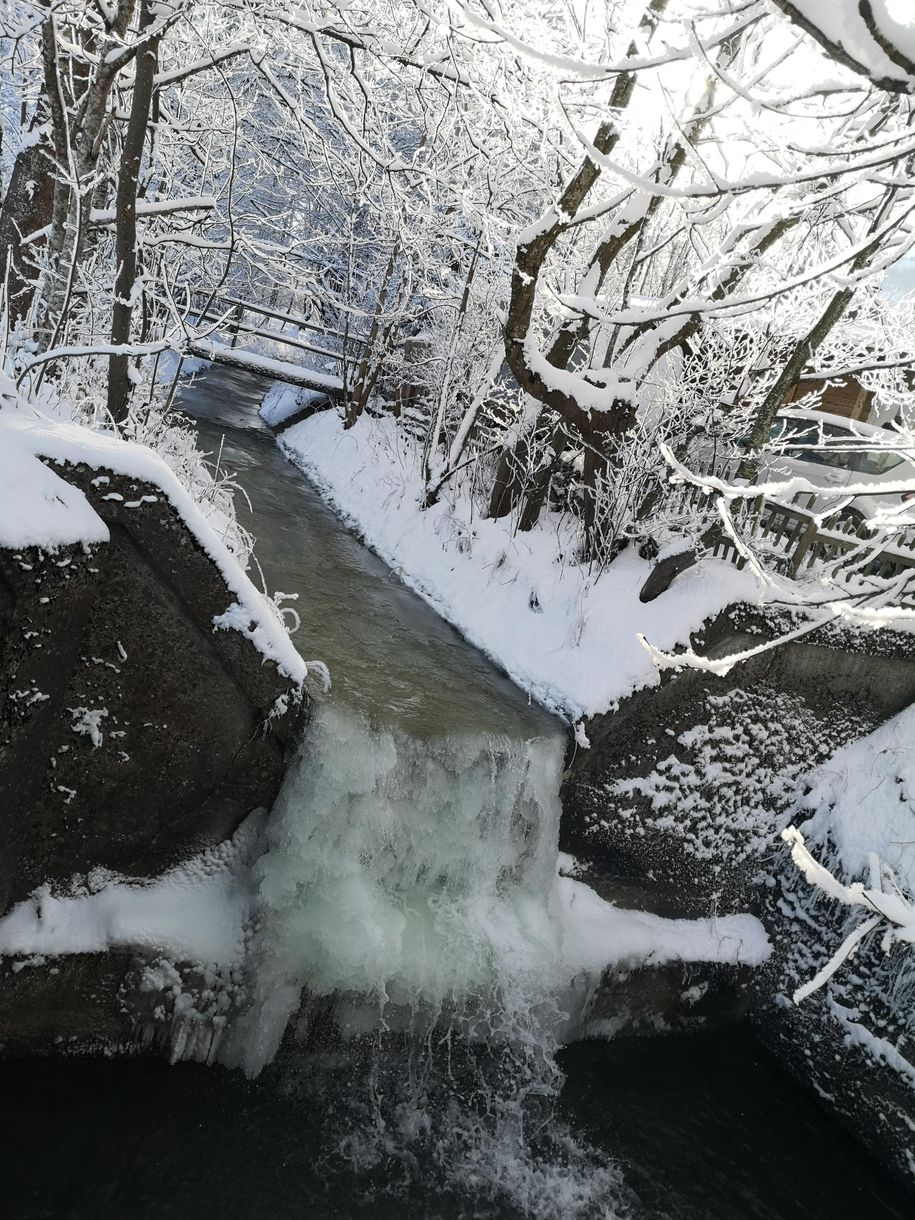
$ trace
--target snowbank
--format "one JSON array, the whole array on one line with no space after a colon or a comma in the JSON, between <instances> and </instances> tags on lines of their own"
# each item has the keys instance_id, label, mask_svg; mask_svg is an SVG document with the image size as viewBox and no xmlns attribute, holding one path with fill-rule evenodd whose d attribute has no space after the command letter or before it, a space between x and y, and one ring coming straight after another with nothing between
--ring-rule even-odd
<instances>
[{"instance_id":1,"label":"snowbank","mask_svg":"<svg viewBox=\"0 0 915 1220\"><path fill-rule=\"evenodd\" d=\"M327 396L319 392L303 389L296 389L280 382L272 385L265 395L258 413L268 427L275 428L310 404L324 401Z\"/></svg>"},{"instance_id":2,"label":"snowbank","mask_svg":"<svg viewBox=\"0 0 915 1220\"><path fill-rule=\"evenodd\" d=\"M152 882L133 881L98 869L64 895L53 895L45 885L0 919L0 955L37 955L41 958L80 953L98 953L120 948L166 955L173 960L226 965L242 962L245 950L245 925L251 901L247 867L264 821L262 811L248 817L230 841L199 854Z\"/></svg>"},{"instance_id":3,"label":"snowbank","mask_svg":"<svg viewBox=\"0 0 915 1220\"><path fill-rule=\"evenodd\" d=\"M34 545L48 550L81 542L89 544L108 541L108 529L92 508L82 491L69 484L41 462L26 443L2 426L5 418L0 414L0 546L13 549Z\"/></svg>"},{"instance_id":4,"label":"snowbank","mask_svg":"<svg viewBox=\"0 0 915 1220\"><path fill-rule=\"evenodd\" d=\"M817 848L827 848L826 860L849 879L869 876L872 852L891 868L897 880L911 897L915 894L915 705L904 710L872 733L846 746L809 776L810 789L800 808L811 816L800 826L804 837L819 858L824 856Z\"/></svg>"},{"instance_id":5,"label":"snowbank","mask_svg":"<svg viewBox=\"0 0 915 1220\"><path fill-rule=\"evenodd\" d=\"M628 549L598 580L595 573L562 560L573 544L555 517L528 534L514 533L509 521L477 518L467 497L421 510L422 485L416 448L391 419L364 419L344 432L336 412L324 412L288 429L279 442L289 457L308 473L337 510L411 587L543 705L574 720L604 711L633 690L659 682L656 666L636 637L642 631L655 647L668 650L681 643L708 618L736 600L756 600L757 588L751 573L712 559L683 574L664 596L644 606L637 597L651 566Z\"/></svg>"},{"instance_id":6,"label":"snowbank","mask_svg":"<svg viewBox=\"0 0 915 1220\"><path fill-rule=\"evenodd\" d=\"M744 964L758 967L771 955L771 945L762 923L753 915L741 914L703 919L671 919L645 912L619 908L599 897L590 887L567 876L560 876L557 887L561 911L563 964L571 970L583 970L596 977L612 965L638 965L659 966L674 962Z\"/></svg>"},{"instance_id":7,"label":"snowbank","mask_svg":"<svg viewBox=\"0 0 915 1220\"><path fill-rule=\"evenodd\" d=\"M13 547L36 546L49 550L79 542L90 544L108 541L108 529L83 494L42 463L42 458L58 463L84 464L94 469L104 469L157 485L183 520L205 553L215 562L235 600L213 627L234 627L247 634L264 657L273 661L292 682L302 683L307 670L277 616L166 462L150 448L68 422L50 419L34 408L21 404L0 410L0 544Z\"/></svg>"}]
</instances>

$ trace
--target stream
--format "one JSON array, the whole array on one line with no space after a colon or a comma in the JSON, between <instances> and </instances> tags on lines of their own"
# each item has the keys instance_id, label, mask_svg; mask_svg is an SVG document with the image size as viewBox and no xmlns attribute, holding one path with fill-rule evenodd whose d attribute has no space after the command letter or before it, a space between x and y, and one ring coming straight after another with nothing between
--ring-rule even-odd
<instances>
[{"instance_id":1,"label":"stream","mask_svg":"<svg viewBox=\"0 0 915 1220\"><path fill-rule=\"evenodd\" d=\"M560 1046L562 1020L546 994L562 967L548 900L554 881L565 729L519 691L350 534L283 454L256 414L267 383L252 375L219 368L183 389L180 406L196 419L201 443L244 488L254 511L250 518L237 500L268 589L292 594L301 625L293 638L305 657L326 663L334 683L317 708L276 805L258 875L263 907L253 945L258 967L255 1001L224 1047L221 1066L146 1061L71 1060L3 1063L0 1096L0 1175L4 1217L26 1220L379 1218L433 1220L466 1217L630 1217L634 1220L879 1220L912 1216L912 1202L769 1059L743 1027L688 1036Z\"/></svg>"}]
</instances>

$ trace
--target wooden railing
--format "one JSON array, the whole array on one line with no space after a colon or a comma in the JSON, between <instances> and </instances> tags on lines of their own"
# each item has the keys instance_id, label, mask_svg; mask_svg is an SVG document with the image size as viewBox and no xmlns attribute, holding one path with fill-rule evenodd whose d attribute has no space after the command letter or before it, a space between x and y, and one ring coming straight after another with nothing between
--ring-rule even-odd
<instances>
[{"instance_id":1,"label":"wooden railing","mask_svg":"<svg viewBox=\"0 0 915 1220\"><path fill-rule=\"evenodd\" d=\"M785 505L759 496L733 505L729 511L734 533L745 550L753 553L787 576L796 578L819 562L830 565L832 579L847 579L853 576L891 579L915 568L915 531L909 530L891 544L877 545L867 525L850 519L837 520L821 526L812 510L796 505ZM652 600L667 588L676 575L696 561L697 553L693 551L659 562L643 588L642 601ZM722 525L712 524L701 539L707 553L733 563L740 569L747 565L746 555ZM694 485L685 485L672 507L684 509L708 504L707 493ZM915 584L906 583L905 596L900 596L900 602L915 603Z\"/></svg>"},{"instance_id":2,"label":"wooden railing","mask_svg":"<svg viewBox=\"0 0 915 1220\"><path fill-rule=\"evenodd\" d=\"M228 295L214 296L204 290L192 290L190 294L191 312L196 321L213 327L217 335L228 339L230 348L234 350L242 339L265 339L289 348L296 352L320 357L330 362L342 376L348 364L355 364L364 356L367 342L363 335L290 313L286 313ZM281 329L257 323L264 319L281 323ZM323 338L324 343L301 337L303 332Z\"/></svg>"},{"instance_id":3,"label":"wooden railing","mask_svg":"<svg viewBox=\"0 0 915 1220\"><path fill-rule=\"evenodd\" d=\"M819 525L812 511L797 506L754 500L742 514L744 530L738 532L738 537L747 536L747 542L767 551L789 576L795 577L818 562L835 563L845 560L848 573L866 570L867 574L890 577L915 566L915 551L901 540L892 546L884 546L875 552L873 537L866 525L850 520L838 520L827 525ZM731 539L722 531L712 551L743 568L745 560Z\"/></svg>"},{"instance_id":4,"label":"wooden railing","mask_svg":"<svg viewBox=\"0 0 915 1220\"><path fill-rule=\"evenodd\" d=\"M185 347L186 354L315 392L326 398L345 400L361 384L377 355L369 338L346 327L341 328L227 295L215 295L206 290L186 287L175 294L183 301L192 322L196 323L198 333L188 336ZM265 340L291 350L277 356L252 349L251 340ZM280 324L279 328L265 324L266 320Z\"/></svg>"}]
</instances>

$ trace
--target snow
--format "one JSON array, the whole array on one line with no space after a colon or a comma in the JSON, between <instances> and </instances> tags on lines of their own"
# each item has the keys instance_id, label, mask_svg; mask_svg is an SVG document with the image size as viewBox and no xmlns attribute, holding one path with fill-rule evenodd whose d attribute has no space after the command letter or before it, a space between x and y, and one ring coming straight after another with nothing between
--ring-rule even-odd
<instances>
[{"instance_id":1,"label":"snow","mask_svg":"<svg viewBox=\"0 0 915 1220\"><path fill-rule=\"evenodd\" d=\"M364 418L345 432L336 413L327 411L288 429L280 439L281 448L311 477L334 507L405 581L538 701L573 721L602 712L637 688L659 684L658 669L638 638L640 631L658 648L668 650L684 642L703 622L732 602L757 599L757 585L752 575L720 560L707 560L680 576L663 596L644 606L637 597L652 565L628 549L602 574L561 559L573 546L560 521L554 518L527 534L514 533L509 520L480 519L465 496L421 510L422 488L417 449L390 418Z\"/></svg>"},{"instance_id":2,"label":"snow","mask_svg":"<svg viewBox=\"0 0 915 1220\"><path fill-rule=\"evenodd\" d=\"M250 903L246 865L264 820L261 812L250 815L229 842L203 852L151 882L135 881L97 870L71 888L72 892L55 895L44 885L0 919L0 955L30 955L55 956L79 953L100 953L115 949L142 950L170 956L174 960L228 965L242 961L245 947L245 925Z\"/></svg>"},{"instance_id":3,"label":"snow","mask_svg":"<svg viewBox=\"0 0 915 1220\"><path fill-rule=\"evenodd\" d=\"M287 419L310 404L324 400L326 396L319 391L313 391L302 388L298 389L276 382L267 392L260 406L259 415L268 427L275 428Z\"/></svg>"},{"instance_id":4,"label":"snow","mask_svg":"<svg viewBox=\"0 0 915 1220\"><path fill-rule=\"evenodd\" d=\"M7 416L0 413L0 546L14 550L34 545L46 549L83 542L93 544L109 541L109 533L106 525L95 512L82 492L65 481L36 457L29 446L3 426Z\"/></svg>"},{"instance_id":5,"label":"snow","mask_svg":"<svg viewBox=\"0 0 915 1220\"><path fill-rule=\"evenodd\" d=\"M911 1009L904 997L910 993L911 957L907 952L915 942L915 865L910 848L915 840L915 803L912 732L915 722L915 708L909 707L868 736L842 749L810 776L810 788L799 807L800 823L787 826L781 835L790 848L793 863L818 895L824 895L843 906L866 913L864 920L849 916L842 927L844 937L827 962L792 994L798 1004L829 982L878 930L886 970L894 977L879 980L884 991L877 1008L889 997L891 1017L908 1037L911 1033ZM858 1008L845 1017L834 993L827 996L827 1007L846 1030L849 1040L865 1047L874 1057L901 1071L903 1062L892 1043L871 1033L859 1020L869 1016L870 1024L885 1025L885 1017L873 1010L874 993L879 991L865 971L847 975L844 986L850 985ZM805 812L813 814L803 822Z\"/></svg>"},{"instance_id":6,"label":"snow","mask_svg":"<svg viewBox=\"0 0 915 1220\"><path fill-rule=\"evenodd\" d=\"M165 215L180 211L211 211L217 206L216 197L207 195L198 195L154 201L138 201L136 207L136 216L143 217ZM98 225L114 224L116 218L116 208L101 209L93 208L90 213L90 223Z\"/></svg>"},{"instance_id":7,"label":"snow","mask_svg":"<svg viewBox=\"0 0 915 1220\"><path fill-rule=\"evenodd\" d=\"M886 53L870 32L860 10L860 0L791 0L791 6L799 16L820 31L827 41L839 46L875 80L885 79L914 84L912 77ZM915 63L915 13L910 0L869 0L874 24L882 39L910 63Z\"/></svg>"},{"instance_id":8,"label":"snow","mask_svg":"<svg viewBox=\"0 0 915 1220\"><path fill-rule=\"evenodd\" d=\"M256 810L241 826L231 841L210 848L152 881L134 880L99 869L72 881L61 894L44 885L0 919L0 955L29 959L17 965L45 965L48 958L125 949L165 957L171 961L264 968L252 953L248 932L257 908L255 879L264 877L264 861L251 873L262 842L265 812ZM538 981L539 986L561 990L585 973L594 986L608 966L659 966L672 962L712 962L758 966L768 958L772 949L762 925L754 916L744 914L697 920L675 920L618 908L572 877L560 875L540 893L517 900L521 928L539 953L552 943L561 956ZM359 982L366 988L378 963L377 950L384 939L378 922L362 923L364 901L350 876L349 887L329 902L319 887L310 900L328 923L330 990L344 985L340 972L354 967L347 957L346 928L361 942L358 960L363 963ZM413 957L416 947L407 936L400 967L407 972L418 969L428 987L431 963ZM302 893L296 899L297 921L305 911L314 921L300 925L309 932L299 946L318 939L320 928ZM445 974L451 987L468 967L466 960L456 964L452 953L439 960L436 971ZM493 913L507 914L512 905L493 898L497 911L487 910L481 922L491 936L498 933ZM576 870L575 860L565 855L559 858L562 874ZM386 933L397 941L404 935L402 918ZM288 853L277 865L287 870L301 867ZM497 934L512 948L511 922ZM297 987L287 997L291 1012L298 1000ZM330 862L323 856L318 867L324 871Z\"/></svg>"},{"instance_id":9,"label":"snow","mask_svg":"<svg viewBox=\"0 0 915 1220\"><path fill-rule=\"evenodd\" d=\"M811 814L801 827L805 840L816 847L832 846L841 872L848 878L867 877L873 852L891 869L908 894L915 894L915 854L910 847L915 840L915 705L911 706L868 735L843 748L808 777L811 787L801 807Z\"/></svg>"},{"instance_id":10,"label":"snow","mask_svg":"<svg viewBox=\"0 0 915 1220\"><path fill-rule=\"evenodd\" d=\"M0 545L15 548L35 546L48 550L77 543L94 544L108 541L108 529L83 494L41 462L42 457L56 463L80 463L154 484L161 489L206 554L216 563L233 597L230 619L215 625L237 627L250 637L265 659L271 659L295 684L304 681L307 669L272 608L241 567L175 474L160 456L144 446L60 420L53 420L22 402L0 409ZM125 506L140 505L141 499Z\"/></svg>"},{"instance_id":11,"label":"snow","mask_svg":"<svg viewBox=\"0 0 915 1220\"><path fill-rule=\"evenodd\" d=\"M662 965L678 961L761 965L771 955L771 945L762 923L753 915L743 914L692 920L666 918L649 913L619 908L603 900L588 886L569 877L560 876L557 887L561 913L563 965L567 968L586 971L597 977L610 965Z\"/></svg>"},{"instance_id":12,"label":"snow","mask_svg":"<svg viewBox=\"0 0 915 1220\"><path fill-rule=\"evenodd\" d=\"M101 728L101 723L108 715L108 710L104 708L91 710L81 706L69 709L73 718L71 727L73 732L79 735L88 736L94 749L100 747L103 741L103 734Z\"/></svg>"},{"instance_id":13,"label":"snow","mask_svg":"<svg viewBox=\"0 0 915 1220\"><path fill-rule=\"evenodd\" d=\"M875 1061L884 1063L905 1077L911 1085L915 1087L915 1065L900 1052L897 1046L885 1038L876 1035L865 1026L855 1019L858 1015L855 1010L842 1005L831 998L827 1003L832 1014L845 1030L849 1044L860 1046L868 1052Z\"/></svg>"}]
</instances>

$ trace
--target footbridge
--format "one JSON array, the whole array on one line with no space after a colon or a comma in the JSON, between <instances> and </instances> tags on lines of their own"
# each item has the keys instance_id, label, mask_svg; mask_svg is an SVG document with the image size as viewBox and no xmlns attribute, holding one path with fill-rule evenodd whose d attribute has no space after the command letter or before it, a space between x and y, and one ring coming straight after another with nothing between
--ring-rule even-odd
<instances>
[{"instance_id":1,"label":"footbridge","mask_svg":"<svg viewBox=\"0 0 915 1220\"><path fill-rule=\"evenodd\" d=\"M186 345L187 354L216 363L238 368L323 394L332 399L341 400L366 377L372 353L381 347L379 328L375 325L365 334L345 324L337 326L258 304L233 296L197 290L190 293L191 314L199 332Z\"/></svg>"}]
</instances>

